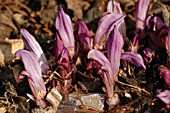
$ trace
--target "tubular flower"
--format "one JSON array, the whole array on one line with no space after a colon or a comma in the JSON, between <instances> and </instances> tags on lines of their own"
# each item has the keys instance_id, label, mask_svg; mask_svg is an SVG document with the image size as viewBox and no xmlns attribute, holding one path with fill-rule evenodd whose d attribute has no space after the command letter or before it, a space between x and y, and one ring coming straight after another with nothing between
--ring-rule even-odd
<instances>
[{"instance_id":1,"label":"tubular flower","mask_svg":"<svg viewBox=\"0 0 170 113\"><path fill-rule=\"evenodd\" d=\"M27 30L23 29L20 30L20 31L23 36L23 38L22 38L26 49L31 52L35 54L36 58L39 63L43 74L46 74L49 68L46 57L45 57L44 53L39 44L35 39Z\"/></svg>"},{"instance_id":2,"label":"tubular flower","mask_svg":"<svg viewBox=\"0 0 170 113\"><path fill-rule=\"evenodd\" d=\"M164 79L169 88L170 88L170 71L167 67L163 66L160 66L160 77L161 75Z\"/></svg>"},{"instance_id":3,"label":"tubular flower","mask_svg":"<svg viewBox=\"0 0 170 113\"><path fill-rule=\"evenodd\" d=\"M98 75L99 73L102 77L104 83L106 87L106 90L107 102L109 106L115 105L119 103L118 95L115 93L113 93L113 89L115 84L115 82L117 79L118 74L119 70L120 62L121 51L124 43L122 37L115 27L111 32L109 36L108 35L107 46L107 55L108 59L106 58L104 54L103 54L99 51L94 49L89 52L88 55L88 59L92 59L98 62L97 65L94 64L98 71ZM100 63L100 67L99 65Z\"/></svg>"},{"instance_id":4,"label":"tubular flower","mask_svg":"<svg viewBox=\"0 0 170 113\"><path fill-rule=\"evenodd\" d=\"M170 91L168 90L166 90L162 92L158 92L157 97L161 100L166 104L166 108L169 109L170 109Z\"/></svg>"},{"instance_id":5,"label":"tubular flower","mask_svg":"<svg viewBox=\"0 0 170 113\"><path fill-rule=\"evenodd\" d=\"M18 78L21 79L22 79L26 76L28 80L29 84L33 94L33 97L31 94L30 98L36 102L36 104L44 108L47 104L44 97L45 97L46 93L46 89L44 81L42 77L42 74L40 66L34 54L33 53L26 50L19 50L15 53L14 58L18 58L23 61L24 66L24 70L20 74Z\"/></svg>"},{"instance_id":6,"label":"tubular flower","mask_svg":"<svg viewBox=\"0 0 170 113\"><path fill-rule=\"evenodd\" d=\"M56 62L58 66L60 77L61 75L62 82L62 86L60 90L60 93L63 95L65 95L68 91L70 88L72 81L72 74L69 74L71 70L70 59L69 53L67 48L65 47L58 34L56 34L56 39L54 45L54 50ZM55 80L53 80L53 85L55 88Z\"/></svg>"},{"instance_id":7,"label":"tubular flower","mask_svg":"<svg viewBox=\"0 0 170 113\"><path fill-rule=\"evenodd\" d=\"M60 37L64 45L68 50L71 58L72 58L75 52L75 43L73 31L71 20L69 16L64 12L61 6L59 6L59 12L57 17L56 18L55 24L56 30L57 30L59 34L58 34Z\"/></svg>"},{"instance_id":8,"label":"tubular flower","mask_svg":"<svg viewBox=\"0 0 170 113\"><path fill-rule=\"evenodd\" d=\"M98 28L96 32L96 34L94 40L94 45L102 49L105 43L103 40L102 41L104 35L107 34L109 35L112 30L113 30L114 26L119 24L125 17L125 15L113 13L104 13L102 17L100 19L98 24Z\"/></svg>"},{"instance_id":9,"label":"tubular flower","mask_svg":"<svg viewBox=\"0 0 170 113\"><path fill-rule=\"evenodd\" d=\"M150 49L151 48L147 48L143 50L143 53L142 57L146 64L150 63L152 60L155 54L155 51Z\"/></svg>"},{"instance_id":10,"label":"tubular flower","mask_svg":"<svg viewBox=\"0 0 170 113\"><path fill-rule=\"evenodd\" d=\"M108 59L111 64L111 67L113 72L113 76L116 77L117 77L117 76L119 69L120 64L121 52L122 49L124 44L123 38L119 32L116 28L116 26L110 34L107 41L107 55ZM114 79L116 79L115 77Z\"/></svg>"},{"instance_id":11,"label":"tubular flower","mask_svg":"<svg viewBox=\"0 0 170 113\"><path fill-rule=\"evenodd\" d=\"M77 21L75 24L75 26L78 26L78 32L76 37L79 43L81 48L82 48L83 51L88 52L91 48L91 40L90 33L86 25L83 21Z\"/></svg>"},{"instance_id":12,"label":"tubular flower","mask_svg":"<svg viewBox=\"0 0 170 113\"><path fill-rule=\"evenodd\" d=\"M107 100L108 105L115 105L119 102L118 95L116 94L114 94L113 90L115 82L114 78L117 78L115 77L114 77L111 67L111 65L109 61L105 56L104 54L97 50L93 49L91 50L90 50L87 57L89 58L87 59L91 59L94 60L93 65L98 71L98 74L100 74L103 80L103 84L104 83L106 88L105 89Z\"/></svg>"},{"instance_id":13,"label":"tubular flower","mask_svg":"<svg viewBox=\"0 0 170 113\"><path fill-rule=\"evenodd\" d=\"M64 47L62 51L61 52L61 53L57 62L59 69L61 77L63 81L62 82L63 86L60 91L62 95L65 95L68 91L70 88L72 81L72 74L69 74L70 71L71 73L71 67L69 57L69 53L67 49L67 48Z\"/></svg>"},{"instance_id":14,"label":"tubular flower","mask_svg":"<svg viewBox=\"0 0 170 113\"><path fill-rule=\"evenodd\" d=\"M126 27L124 19L122 19L122 20L117 26L117 28L120 33L123 37L124 38L126 38ZM114 1L113 3L114 5L114 13L121 14L123 14L122 10L119 3L118 3Z\"/></svg>"},{"instance_id":15,"label":"tubular flower","mask_svg":"<svg viewBox=\"0 0 170 113\"><path fill-rule=\"evenodd\" d=\"M54 53L56 61L56 63L59 59L61 53L64 47L64 45L59 36L57 32L56 35L56 36L54 44Z\"/></svg>"},{"instance_id":16,"label":"tubular flower","mask_svg":"<svg viewBox=\"0 0 170 113\"><path fill-rule=\"evenodd\" d=\"M121 59L131 63L132 64L136 66L140 66L143 67L144 70L146 70L146 68L144 64L144 62L140 54L131 52L125 52L121 54Z\"/></svg>"},{"instance_id":17,"label":"tubular flower","mask_svg":"<svg viewBox=\"0 0 170 113\"><path fill-rule=\"evenodd\" d=\"M143 34L143 33L145 26L145 22L146 16L150 2L150 0L136 0L136 33L141 33L142 36ZM142 8L142 12L141 10Z\"/></svg>"}]
</instances>

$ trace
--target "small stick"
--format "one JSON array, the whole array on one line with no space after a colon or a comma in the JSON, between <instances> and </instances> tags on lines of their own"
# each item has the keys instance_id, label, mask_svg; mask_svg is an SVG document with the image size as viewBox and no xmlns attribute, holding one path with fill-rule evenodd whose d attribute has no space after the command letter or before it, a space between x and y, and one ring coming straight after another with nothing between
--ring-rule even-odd
<instances>
[{"instance_id":1,"label":"small stick","mask_svg":"<svg viewBox=\"0 0 170 113\"><path fill-rule=\"evenodd\" d=\"M75 83L75 91L76 89L77 96L79 100L82 105L83 109L87 110L87 109L80 97L79 93L78 92L77 85Z\"/></svg>"},{"instance_id":2,"label":"small stick","mask_svg":"<svg viewBox=\"0 0 170 113\"><path fill-rule=\"evenodd\" d=\"M140 87L127 84L120 81L115 81L118 83L126 86L131 87L138 90L139 92L143 92L142 91L148 95L150 95L150 93L144 89L140 88Z\"/></svg>"}]
</instances>

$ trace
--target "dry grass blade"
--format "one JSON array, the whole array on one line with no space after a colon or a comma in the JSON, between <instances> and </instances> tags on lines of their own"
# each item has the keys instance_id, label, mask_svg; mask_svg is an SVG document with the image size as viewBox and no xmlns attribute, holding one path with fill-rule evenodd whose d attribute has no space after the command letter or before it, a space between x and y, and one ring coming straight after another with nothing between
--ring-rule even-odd
<instances>
[{"instance_id":1,"label":"dry grass blade","mask_svg":"<svg viewBox=\"0 0 170 113\"><path fill-rule=\"evenodd\" d=\"M77 96L79 100L82 105L83 109L87 110L87 109L82 100L81 99L80 94L78 92L77 85L75 83L75 88Z\"/></svg>"},{"instance_id":2,"label":"dry grass blade","mask_svg":"<svg viewBox=\"0 0 170 113\"><path fill-rule=\"evenodd\" d=\"M146 95L150 95L150 93L144 89L141 88L137 86L135 86L121 82L122 81L115 81L118 83L122 85L123 85L133 88L139 92L141 92L142 94L142 92L146 94Z\"/></svg>"}]
</instances>

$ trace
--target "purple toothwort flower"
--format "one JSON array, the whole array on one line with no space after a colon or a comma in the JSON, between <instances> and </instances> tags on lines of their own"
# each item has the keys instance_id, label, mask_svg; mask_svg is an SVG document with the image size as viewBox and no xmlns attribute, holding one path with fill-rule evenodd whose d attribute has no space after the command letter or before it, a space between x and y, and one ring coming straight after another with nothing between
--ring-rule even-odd
<instances>
[{"instance_id":1,"label":"purple toothwort flower","mask_svg":"<svg viewBox=\"0 0 170 113\"><path fill-rule=\"evenodd\" d=\"M120 64L121 53L124 43L122 35L120 34L116 27L115 26L112 32L111 32L108 38L107 43L107 55L108 59L111 64L111 67L113 71L113 76L116 77L118 73ZM114 79L116 79L115 77Z\"/></svg>"},{"instance_id":2,"label":"purple toothwort flower","mask_svg":"<svg viewBox=\"0 0 170 113\"><path fill-rule=\"evenodd\" d=\"M86 25L83 21L77 21L75 24L75 26L78 26L78 32L76 37L78 41L80 46L84 52L88 52L92 47L91 46L91 39L89 30Z\"/></svg>"},{"instance_id":3,"label":"purple toothwort flower","mask_svg":"<svg viewBox=\"0 0 170 113\"><path fill-rule=\"evenodd\" d=\"M23 36L22 38L26 49L31 52L35 54L36 58L39 63L43 74L46 74L49 68L46 57L45 57L44 53L39 44L35 39L27 30L23 29L20 30L20 31Z\"/></svg>"},{"instance_id":4,"label":"purple toothwort flower","mask_svg":"<svg viewBox=\"0 0 170 113\"><path fill-rule=\"evenodd\" d=\"M46 89L44 79L43 81L41 69L39 63L36 58L35 54L33 54L33 53L26 50L19 50L15 53L14 58L18 58L22 61L24 65L24 69L20 74L18 78L18 79L22 79L26 76L28 80L29 84L33 94L33 96L31 95L32 96L28 96L37 103L36 104L44 108L45 106L46 108L47 102L45 100L46 93Z\"/></svg>"},{"instance_id":5,"label":"purple toothwort flower","mask_svg":"<svg viewBox=\"0 0 170 113\"><path fill-rule=\"evenodd\" d=\"M170 109L170 91L168 90L164 90L166 91L160 92L160 90L156 96L166 104L166 108L169 109Z\"/></svg>"},{"instance_id":6,"label":"purple toothwort flower","mask_svg":"<svg viewBox=\"0 0 170 113\"><path fill-rule=\"evenodd\" d=\"M64 45L68 50L71 58L72 60L72 58L75 53L75 42L74 38L73 29L70 17L64 12L61 6L59 6L59 12L56 18L55 25L57 32L58 30L58 35L59 35Z\"/></svg>"},{"instance_id":7,"label":"purple toothwort flower","mask_svg":"<svg viewBox=\"0 0 170 113\"><path fill-rule=\"evenodd\" d=\"M98 47L98 48L102 49L105 44L105 43L102 39L104 36L105 35L109 35L112 30L113 30L114 26L119 24L125 17L125 15L115 13L111 13L105 12L107 13L104 13L102 17L100 19L98 24L98 28L95 35L94 42L94 46ZM106 36L107 37L109 36Z\"/></svg>"},{"instance_id":8,"label":"purple toothwort flower","mask_svg":"<svg viewBox=\"0 0 170 113\"><path fill-rule=\"evenodd\" d=\"M136 0L136 33L141 33L142 36L144 31L145 26L145 22L147 14L148 9L150 2L150 0Z\"/></svg>"},{"instance_id":9,"label":"purple toothwort flower","mask_svg":"<svg viewBox=\"0 0 170 113\"><path fill-rule=\"evenodd\" d=\"M169 87L170 89L170 71L167 67L163 66L160 66L160 77L161 75L164 79L166 83Z\"/></svg>"},{"instance_id":10,"label":"purple toothwort flower","mask_svg":"<svg viewBox=\"0 0 170 113\"><path fill-rule=\"evenodd\" d=\"M64 47L64 45L59 36L57 32L56 35L56 36L54 44L54 53L56 61L56 62L60 59L60 55Z\"/></svg>"},{"instance_id":11,"label":"purple toothwort flower","mask_svg":"<svg viewBox=\"0 0 170 113\"><path fill-rule=\"evenodd\" d=\"M119 3L115 2L117 1L110 0L108 3L107 8L107 12L119 14L123 14L122 10ZM118 30L123 37L124 38L126 38L126 27L124 19L122 19L122 21L118 24L116 25ZM112 9L113 7L114 5L114 10Z\"/></svg>"},{"instance_id":12,"label":"purple toothwort flower","mask_svg":"<svg viewBox=\"0 0 170 113\"><path fill-rule=\"evenodd\" d=\"M144 70L146 70L146 68L144 64L144 62L140 54L131 52L125 52L121 54L121 59L131 63L132 64L138 67L140 66L143 67Z\"/></svg>"},{"instance_id":13,"label":"purple toothwort flower","mask_svg":"<svg viewBox=\"0 0 170 113\"><path fill-rule=\"evenodd\" d=\"M70 88L72 81L72 74L67 74L71 71L70 58L68 49L65 47L58 34L56 34L56 39L54 45L54 51L56 62L57 66L58 64L59 73L61 77L62 81L62 88L60 89L60 93L63 95L65 95ZM53 83L55 83L55 80L53 80Z\"/></svg>"},{"instance_id":14,"label":"purple toothwort flower","mask_svg":"<svg viewBox=\"0 0 170 113\"><path fill-rule=\"evenodd\" d=\"M91 49L93 50L90 50L87 57L89 58L87 59L93 59L95 63L91 64L98 70L98 74L100 74L102 78L103 82L105 85L104 91L106 92L107 102L109 106L115 105L119 103L119 99L117 94L116 93L114 94L113 90L115 83L114 77L115 79L116 77L116 75L113 75L112 68L111 70L111 65L107 58L106 58L104 54L99 51L95 49Z\"/></svg>"},{"instance_id":15,"label":"purple toothwort flower","mask_svg":"<svg viewBox=\"0 0 170 113\"><path fill-rule=\"evenodd\" d=\"M61 79L62 77L62 85L63 85L60 91L62 95L66 95L66 94L70 88L71 87L72 79L72 74L68 74L71 72L71 68L69 56L69 52L68 52L67 48L64 47L62 51L61 52L60 57L59 55L59 60L57 62L59 68Z\"/></svg>"},{"instance_id":16,"label":"purple toothwort flower","mask_svg":"<svg viewBox=\"0 0 170 113\"><path fill-rule=\"evenodd\" d=\"M119 101L118 96L117 94L113 92L113 87L114 89L115 82L117 79L118 74L119 70L120 62L121 51L124 43L123 40L123 38L116 28L116 26L111 32L108 38L107 43L107 55L108 59L106 58L104 54L97 50L93 49L88 53L88 59L92 59L98 62L97 65L93 64L98 68L98 75L99 73L102 77L104 83L106 87L105 90L107 98L107 102L109 106L115 105L118 104Z\"/></svg>"},{"instance_id":17,"label":"purple toothwort flower","mask_svg":"<svg viewBox=\"0 0 170 113\"><path fill-rule=\"evenodd\" d=\"M155 54L155 51L150 49L151 48L147 48L143 50L143 53L142 57L146 64L150 63L152 60Z\"/></svg>"}]
</instances>

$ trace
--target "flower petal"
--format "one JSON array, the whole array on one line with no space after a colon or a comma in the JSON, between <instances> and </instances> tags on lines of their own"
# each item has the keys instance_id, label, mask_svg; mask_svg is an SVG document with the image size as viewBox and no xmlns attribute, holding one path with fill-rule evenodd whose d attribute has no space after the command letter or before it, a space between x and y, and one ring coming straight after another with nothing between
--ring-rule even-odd
<instances>
[{"instance_id":1,"label":"flower petal","mask_svg":"<svg viewBox=\"0 0 170 113\"><path fill-rule=\"evenodd\" d=\"M75 26L78 26L79 30L78 28L78 32L77 37L76 37L79 42L79 43L81 47L84 51L89 51L87 50L91 49L91 40L90 33L86 25L83 21L77 21L75 24Z\"/></svg>"},{"instance_id":2,"label":"flower petal","mask_svg":"<svg viewBox=\"0 0 170 113\"><path fill-rule=\"evenodd\" d=\"M138 66L142 66L144 69L145 71L146 68L144 64L144 62L140 54L131 52L125 52L121 54L121 59L131 63L132 64Z\"/></svg>"},{"instance_id":3,"label":"flower petal","mask_svg":"<svg viewBox=\"0 0 170 113\"><path fill-rule=\"evenodd\" d=\"M58 61L61 53L64 47L64 45L59 36L57 32L56 34L56 38L54 44L54 49L55 57L56 61Z\"/></svg>"},{"instance_id":4,"label":"flower petal","mask_svg":"<svg viewBox=\"0 0 170 113\"><path fill-rule=\"evenodd\" d=\"M122 19L122 20L117 26L118 30L123 37L124 38L126 38L126 27L124 19ZM123 14L122 10L120 6L120 4L115 1L113 2L114 4L114 13L121 14Z\"/></svg>"},{"instance_id":5,"label":"flower petal","mask_svg":"<svg viewBox=\"0 0 170 113\"><path fill-rule=\"evenodd\" d=\"M57 32L58 30L59 35L61 38L63 42L65 47L70 51L68 52L72 52L74 56L75 50L75 43L73 31L71 20L69 16L64 12L61 6L59 6L59 12L57 17L56 18L55 25Z\"/></svg>"},{"instance_id":6,"label":"flower petal","mask_svg":"<svg viewBox=\"0 0 170 113\"><path fill-rule=\"evenodd\" d=\"M71 70L71 67L69 57L69 53L66 47L65 46L61 52L60 57L60 58L57 63L58 63L58 65L61 77L62 77L62 81L63 87L60 91L62 95L65 95L71 87L72 79L72 74L69 74Z\"/></svg>"},{"instance_id":7,"label":"flower petal","mask_svg":"<svg viewBox=\"0 0 170 113\"><path fill-rule=\"evenodd\" d=\"M147 13L148 8L150 3L150 0L137 0L136 3L136 33L139 33L140 31L142 34L145 26L145 21Z\"/></svg>"},{"instance_id":8,"label":"flower petal","mask_svg":"<svg viewBox=\"0 0 170 113\"><path fill-rule=\"evenodd\" d=\"M166 83L169 87L170 89L170 71L167 67L163 66L161 66L160 69L160 77L161 75L164 79Z\"/></svg>"},{"instance_id":9,"label":"flower petal","mask_svg":"<svg viewBox=\"0 0 170 113\"><path fill-rule=\"evenodd\" d=\"M116 79L118 74L120 63L120 59L122 48L124 43L123 38L119 32L116 28L116 26L111 32L108 38L107 43L107 56L109 61L111 65L112 70L114 79Z\"/></svg>"},{"instance_id":10,"label":"flower petal","mask_svg":"<svg viewBox=\"0 0 170 113\"><path fill-rule=\"evenodd\" d=\"M157 97L163 101L164 103L168 105L169 103L170 105L170 91L168 90L166 90L162 92L161 91L158 95L157 93Z\"/></svg>"},{"instance_id":11,"label":"flower petal","mask_svg":"<svg viewBox=\"0 0 170 113\"><path fill-rule=\"evenodd\" d=\"M109 98L113 98L114 94L113 93L113 87L115 83L114 83L115 81L112 73L111 66L108 60L105 56L104 54L97 50L93 49L91 50L90 50L87 57L89 58L87 59L92 59L97 62L96 65L96 67L99 67L98 71L98 75L99 73L102 77L104 83L106 87L106 94L109 100L111 99ZM100 67L98 66L101 65ZM111 105L111 102L110 103Z\"/></svg>"},{"instance_id":12,"label":"flower petal","mask_svg":"<svg viewBox=\"0 0 170 113\"><path fill-rule=\"evenodd\" d=\"M113 11L113 4L112 0L109 0L107 6L107 12L112 13Z\"/></svg>"},{"instance_id":13,"label":"flower petal","mask_svg":"<svg viewBox=\"0 0 170 113\"><path fill-rule=\"evenodd\" d=\"M45 57L44 53L39 44L35 39L27 30L23 29L20 30L20 31L23 36L23 41L26 49L34 53L35 54L38 61L40 65L41 69L44 74L46 74L49 68L46 57Z\"/></svg>"},{"instance_id":14,"label":"flower petal","mask_svg":"<svg viewBox=\"0 0 170 113\"><path fill-rule=\"evenodd\" d=\"M46 89L44 81L42 77L41 69L39 64L34 54L26 50L19 50L15 53L14 58L18 58L21 59L24 65L24 69L26 69L20 73L20 75L25 76L28 78L28 81L33 94L35 99L36 103L42 107L45 107L47 103L45 102L44 98L46 94Z\"/></svg>"},{"instance_id":15,"label":"flower petal","mask_svg":"<svg viewBox=\"0 0 170 113\"><path fill-rule=\"evenodd\" d=\"M125 17L125 15L113 13L109 14L111 13L104 13L99 22L99 25L97 30L96 33L94 40L95 47L96 45L99 46L101 49L102 47L105 43L101 40L104 35L104 34L108 33L109 35L109 33L113 28L114 25L118 25Z\"/></svg>"},{"instance_id":16,"label":"flower petal","mask_svg":"<svg viewBox=\"0 0 170 113\"><path fill-rule=\"evenodd\" d=\"M154 54L155 56L155 51L150 49L151 48L147 48L143 50L143 54L142 57L146 64L150 63L152 61Z\"/></svg>"}]
</instances>

